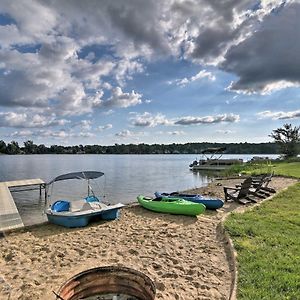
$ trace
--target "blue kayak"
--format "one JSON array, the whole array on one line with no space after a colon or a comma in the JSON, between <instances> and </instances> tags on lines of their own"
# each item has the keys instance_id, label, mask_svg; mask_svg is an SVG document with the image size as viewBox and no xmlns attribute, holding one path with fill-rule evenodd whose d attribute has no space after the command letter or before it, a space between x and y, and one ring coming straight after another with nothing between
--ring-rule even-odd
<instances>
[{"instance_id":1,"label":"blue kayak","mask_svg":"<svg viewBox=\"0 0 300 300\"><path fill-rule=\"evenodd\" d=\"M156 197L161 197L165 198L172 197L182 198L182 199L197 203L201 203L205 205L207 209L215 210L220 208L223 207L224 203L225 202L220 199L212 198L208 198L202 195L198 194L184 194L176 192L170 193L164 193L156 192L154 193Z\"/></svg>"}]
</instances>

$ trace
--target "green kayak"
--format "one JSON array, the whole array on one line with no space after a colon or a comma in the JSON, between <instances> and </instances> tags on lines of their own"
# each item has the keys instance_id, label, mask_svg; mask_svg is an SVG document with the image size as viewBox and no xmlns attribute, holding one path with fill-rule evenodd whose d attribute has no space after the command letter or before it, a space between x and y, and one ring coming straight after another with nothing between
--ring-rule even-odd
<instances>
[{"instance_id":1,"label":"green kayak","mask_svg":"<svg viewBox=\"0 0 300 300\"><path fill-rule=\"evenodd\" d=\"M181 199L182 198L162 198L164 197L154 198L146 197L139 195L137 199L141 206L147 209L152 211L165 213L176 214L188 215L195 216L200 214L204 212L206 207L200 203L196 203Z\"/></svg>"}]
</instances>

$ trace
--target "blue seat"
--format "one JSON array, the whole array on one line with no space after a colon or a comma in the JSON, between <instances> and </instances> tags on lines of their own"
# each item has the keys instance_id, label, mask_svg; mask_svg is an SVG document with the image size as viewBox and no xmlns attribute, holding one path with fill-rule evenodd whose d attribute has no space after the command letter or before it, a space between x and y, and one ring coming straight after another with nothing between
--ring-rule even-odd
<instances>
[{"instance_id":1,"label":"blue seat","mask_svg":"<svg viewBox=\"0 0 300 300\"><path fill-rule=\"evenodd\" d=\"M59 200L55 202L51 205L51 210L57 212L69 211L70 207L70 202L66 200Z\"/></svg>"},{"instance_id":2,"label":"blue seat","mask_svg":"<svg viewBox=\"0 0 300 300\"><path fill-rule=\"evenodd\" d=\"M96 196L92 195L90 196L88 196L85 198L86 202L100 202L98 198Z\"/></svg>"}]
</instances>

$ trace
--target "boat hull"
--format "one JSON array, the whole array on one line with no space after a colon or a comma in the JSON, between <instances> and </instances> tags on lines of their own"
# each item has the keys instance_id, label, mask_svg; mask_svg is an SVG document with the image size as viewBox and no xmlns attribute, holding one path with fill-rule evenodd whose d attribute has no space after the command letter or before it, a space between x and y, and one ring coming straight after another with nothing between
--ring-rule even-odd
<instances>
[{"instance_id":1,"label":"boat hull","mask_svg":"<svg viewBox=\"0 0 300 300\"><path fill-rule=\"evenodd\" d=\"M80 217L76 216L69 216L71 217L64 216L52 215L48 213L47 212L47 217L49 222L54 224L70 228L79 227L84 227L88 225L90 218L89 216Z\"/></svg>"},{"instance_id":2,"label":"boat hull","mask_svg":"<svg viewBox=\"0 0 300 300\"><path fill-rule=\"evenodd\" d=\"M190 169L194 171L201 170L207 170L220 171L228 169L235 165L239 165L243 164L243 160L239 159L205 159L207 160L202 159L204 160L199 160L199 162L195 161L191 164L190 165Z\"/></svg>"},{"instance_id":3,"label":"boat hull","mask_svg":"<svg viewBox=\"0 0 300 300\"><path fill-rule=\"evenodd\" d=\"M205 211L205 207L203 204L199 203L195 203L181 199L177 198L162 198L161 201L153 201L153 199L152 198L148 198L141 195L140 194L137 198L137 199L140 205L149 210L157 212L175 214L194 216L198 215L204 212Z\"/></svg>"},{"instance_id":4,"label":"boat hull","mask_svg":"<svg viewBox=\"0 0 300 300\"><path fill-rule=\"evenodd\" d=\"M228 169L233 165L198 165L196 166L191 167L191 170L195 171L202 170L207 170L220 171Z\"/></svg>"},{"instance_id":5,"label":"boat hull","mask_svg":"<svg viewBox=\"0 0 300 300\"><path fill-rule=\"evenodd\" d=\"M79 227L84 227L88 225L92 221L101 220L116 220L119 216L119 209L124 206L120 204L115 207L100 211L90 212L85 213L79 212L71 214L71 212L65 213L54 212L50 209L46 210L46 214L49 222L58 225L70 228Z\"/></svg>"},{"instance_id":6,"label":"boat hull","mask_svg":"<svg viewBox=\"0 0 300 300\"><path fill-rule=\"evenodd\" d=\"M155 196L158 197L176 197L189 201L196 203L200 203L205 205L207 209L214 210L218 209L222 207L223 207L224 203L225 202L220 199L210 199L198 194L190 194L192 195L186 194L181 194L179 193L172 196L171 194L167 193L165 193L155 192Z\"/></svg>"}]
</instances>

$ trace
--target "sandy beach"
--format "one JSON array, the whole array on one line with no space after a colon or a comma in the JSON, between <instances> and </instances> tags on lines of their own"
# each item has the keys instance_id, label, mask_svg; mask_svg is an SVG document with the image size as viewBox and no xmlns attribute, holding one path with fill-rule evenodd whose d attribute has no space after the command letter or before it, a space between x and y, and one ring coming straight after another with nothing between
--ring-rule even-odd
<instances>
[{"instance_id":1,"label":"sandy beach","mask_svg":"<svg viewBox=\"0 0 300 300\"><path fill-rule=\"evenodd\" d=\"M81 229L68 229L50 224L46 224L25 229L7 234L0 238L0 299L8 299L13 300L56 299L52 291L57 291L63 282L72 276L84 270L98 266L119 265L133 268L146 274L154 281L157 289L156 299L184 300L203 299L229 299L232 280L232 265L226 254L227 244L219 228L220 221L230 212L242 206L231 202L225 204L223 208L217 211L207 211L202 215L195 217L161 214L148 211L137 205L123 209L119 220L107 222L98 222ZM224 199L223 186L232 186L241 182L241 178L231 180L216 180L207 187L191 190L190 193L199 193L219 197ZM270 185L279 191L297 181L293 179L274 177Z\"/></svg>"}]
</instances>

